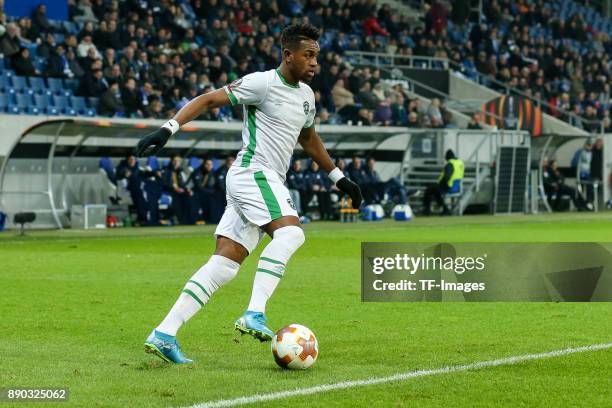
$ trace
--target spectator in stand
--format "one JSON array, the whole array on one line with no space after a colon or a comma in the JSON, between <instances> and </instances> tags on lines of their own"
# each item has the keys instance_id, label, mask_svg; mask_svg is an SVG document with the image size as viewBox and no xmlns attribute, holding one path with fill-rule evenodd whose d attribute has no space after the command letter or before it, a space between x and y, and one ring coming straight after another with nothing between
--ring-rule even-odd
<instances>
[{"instance_id":1,"label":"spectator in stand","mask_svg":"<svg viewBox=\"0 0 612 408\"><path fill-rule=\"evenodd\" d=\"M28 48L22 47L19 53L14 55L11 59L11 67L15 72L16 75L21 76L36 76L40 75L40 71L36 70L30 59L30 54Z\"/></svg>"},{"instance_id":2,"label":"spectator in stand","mask_svg":"<svg viewBox=\"0 0 612 408\"><path fill-rule=\"evenodd\" d=\"M444 123L441 108L440 100L437 98L433 98L427 112L428 117L431 124L431 127L435 128L439 128L444 127Z\"/></svg>"},{"instance_id":3,"label":"spectator in stand","mask_svg":"<svg viewBox=\"0 0 612 408\"><path fill-rule=\"evenodd\" d=\"M19 27L14 23L10 23L6 25L6 32L1 36L0 43L0 52L6 57L11 57L19 53L21 47L21 43L19 33Z\"/></svg>"},{"instance_id":4,"label":"spectator in stand","mask_svg":"<svg viewBox=\"0 0 612 408\"><path fill-rule=\"evenodd\" d=\"M330 197L331 186L329 179L319 168L318 164L312 159L310 167L305 173L306 187L306 193L304 197L303 206L305 211L313 196L317 197L318 204L321 220L329 220L333 219L333 211L331 203L331 195Z\"/></svg>"},{"instance_id":5,"label":"spectator in stand","mask_svg":"<svg viewBox=\"0 0 612 408\"><path fill-rule=\"evenodd\" d=\"M121 102L125 109L125 113L127 117L143 117L142 106L142 101L140 97L136 88L136 83L133 78L129 78L121 89Z\"/></svg>"},{"instance_id":6,"label":"spectator in stand","mask_svg":"<svg viewBox=\"0 0 612 408\"><path fill-rule=\"evenodd\" d=\"M35 33L44 33L55 32L57 31L50 23L46 15L46 6L44 3L40 3L32 13L32 27Z\"/></svg>"},{"instance_id":7,"label":"spectator in stand","mask_svg":"<svg viewBox=\"0 0 612 408\"><path fill-rule=\"evenodd\" d=\"M109 88L109 83L103 76L102 69L97 69L89 73L86 73L83 80L82 79L80 87L77 91L77 95L88 97L95 97L100 98L105 91Z\"/></svg>"},{"instance_id":8,"label":"spectator in stand","mask_svg":"<svg viewBox=\"0 0 612 408\"><path fill-rule=\"evenodd\" d=\"M168 192L172 197L172 207L175 215L181 225L187 225L195 223L192 218L190 201L193 194L191 190L187 187L187 177L182 167L182 157L179 155L173 155L169 164L164 169L162 174L163 186L164 191Z\"/></svg>"},{"instance_id":9,"label":"spectator in stand","mask_svg":"<svg viewBox=\"0 0 612 408\"><path fill-rule=\"evenodd\" d=\"M98 113L103 116L125 116L125 107L122 102L120 89L118 83L113 81L114 82L110 82L110 87L104 92L100 98L100 101L98 109Z\"/></svg>"},{"instance_id":10,"label":"spectator in stand","mask_svg":"<svg viewBox=\"0 0 612 408\"><path fill-rule=\"evenodd\" d=\"M331 92L334 106L336 107L336 113L342 117L346 121L357 121L359 116L359 108L355 105L354 96L345 86L345 80L341 78L338 78Z\"/></svg>"},{"instance_id":11,"label":"spectator in stand","mask_svg":"<svg viewBox=\"0 0 612 408\"><path fill-rule=\"evenodd\" d=\"M483 128L482 123L483 125L483 116L482 112L478 111L472 115L468 124L467 129L476 130L482 130Z\"/></svg>"},{"instance_id":12,"label":"spectator in stand","mask_svg":"<svg viewBox=\"0 0 612 408\"><path fill-rule=\"evenodd\" d=\"M162 105L159 98L155 97L152 101L151 99L149 106L145 110L145 117L155 119L165 119L169 116L165 114L162 109Z\"/></svg>"},{"instance_id":13,"label":"spectator in stand","mask_svg":"<svg viewBox=\"0 0 612 408\"><path fill-rule=\"evenodd\" d=\"M301 167L301 161L297 159L294 159L290 169L287 174L286 183L291 196L292 201L295 203L296 209L300 215L305 213L305 207L308 203L305 201L307 197L307 181Z\"/></svg>"}]
</instances>

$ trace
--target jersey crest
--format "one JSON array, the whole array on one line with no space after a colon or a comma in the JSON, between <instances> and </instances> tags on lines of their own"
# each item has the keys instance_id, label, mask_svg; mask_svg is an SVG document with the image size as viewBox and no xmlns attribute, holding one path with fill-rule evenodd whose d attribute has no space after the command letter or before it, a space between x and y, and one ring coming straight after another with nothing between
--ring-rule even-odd
<instances>
[{"instance_id":1,"label":"jersey crest","mask_svg":"<svg viewBox=\"0 0 612 408\"><path fill-rule=\"evenodd\" d=\"M310 104L309 106L309 102L305 101L303 104L304 111L305 115L308 115Z\"/></svg>"}]
</instances>

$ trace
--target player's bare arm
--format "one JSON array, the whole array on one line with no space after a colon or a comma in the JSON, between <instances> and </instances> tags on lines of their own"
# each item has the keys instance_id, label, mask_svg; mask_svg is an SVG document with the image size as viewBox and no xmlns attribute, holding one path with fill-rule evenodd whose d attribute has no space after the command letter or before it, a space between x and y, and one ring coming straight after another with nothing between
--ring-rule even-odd
<instances>
[{"instance_id":1,"label":"player's bare arm","mask_svg":"<svg viewBox=\"0 0 612 408\"><path fill-rule=\"evenodd\" d=\"M315 161L325 172L330 173L336 167L333 162L319 136L316 132L313 125L312 127L302 129L297 142L303 147L305 153Z\"/></svg>"},{"instance_id":2,"label":"player's bare arm","mask_svg":"<svg viewBox=\"0 0 612 408\"><path fill-rule=\"evenodd\" d=\"M136 157L142 156L146 152L151 155L157 154L167 142L169 138L179 130L181 126L193 120L202 114L210 110L224 106L231 102L223 89L218 89L201 95L193 99L177 112L174 118L165 123L161 128L149 134L140 140L136 148Z\"/></svg>"},{"instance_id":3,"label":"player's bare arm","mask_svg":"<svg viewBox=\"0 0 612 408\"><path fill-rule=\"evenodd\" d=\"M325 147L313 126L302 129L297 141L303 148L306 154L312 158L323 170L327 172L330 178L341 191L350 196L353 208L359 208L362 201L362 195L359 186L344 176L342 172L335 166Z\"/></svg>"}]
</instances>

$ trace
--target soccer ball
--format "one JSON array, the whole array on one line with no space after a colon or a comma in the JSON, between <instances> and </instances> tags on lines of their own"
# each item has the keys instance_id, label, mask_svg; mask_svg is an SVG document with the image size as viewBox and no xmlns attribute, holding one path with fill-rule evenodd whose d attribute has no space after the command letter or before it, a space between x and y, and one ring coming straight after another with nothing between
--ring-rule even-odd
<instances>
[{"instance_id":1,"label":"soccer ball","mask_svg":"<svg viewBox=\"0 0 612 408\"><path fill-rule=\"evenodd\" d=\"M275 361L280 367L288 369L307 369L315 363L318 355L318 342L313 332L306 327L298 324L292 324L279 330L275 335L272 340L271 348Z\"/></svg>"}]
</instances>

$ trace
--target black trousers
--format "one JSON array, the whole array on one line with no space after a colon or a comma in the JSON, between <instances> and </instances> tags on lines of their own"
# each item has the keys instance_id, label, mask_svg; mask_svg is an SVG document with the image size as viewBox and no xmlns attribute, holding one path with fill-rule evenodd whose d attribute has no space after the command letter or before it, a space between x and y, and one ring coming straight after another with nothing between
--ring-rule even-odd
<instances>
[{"instance_id":1,"label":"black trousers","mask_svg":"<svg viewBox=\"0 0 612 408\"><path fill-rule=\"evenodd\" d=\"M431 201L433 197L435 199L439 206L443 207L444 211L449 211L444 202L443 195L448 191L448 187L444 185L438 184L433 184L428 186L425 192L423 204L424 204L423 212L428 215L431 211Z\"/></svg>"}]
</instances>

